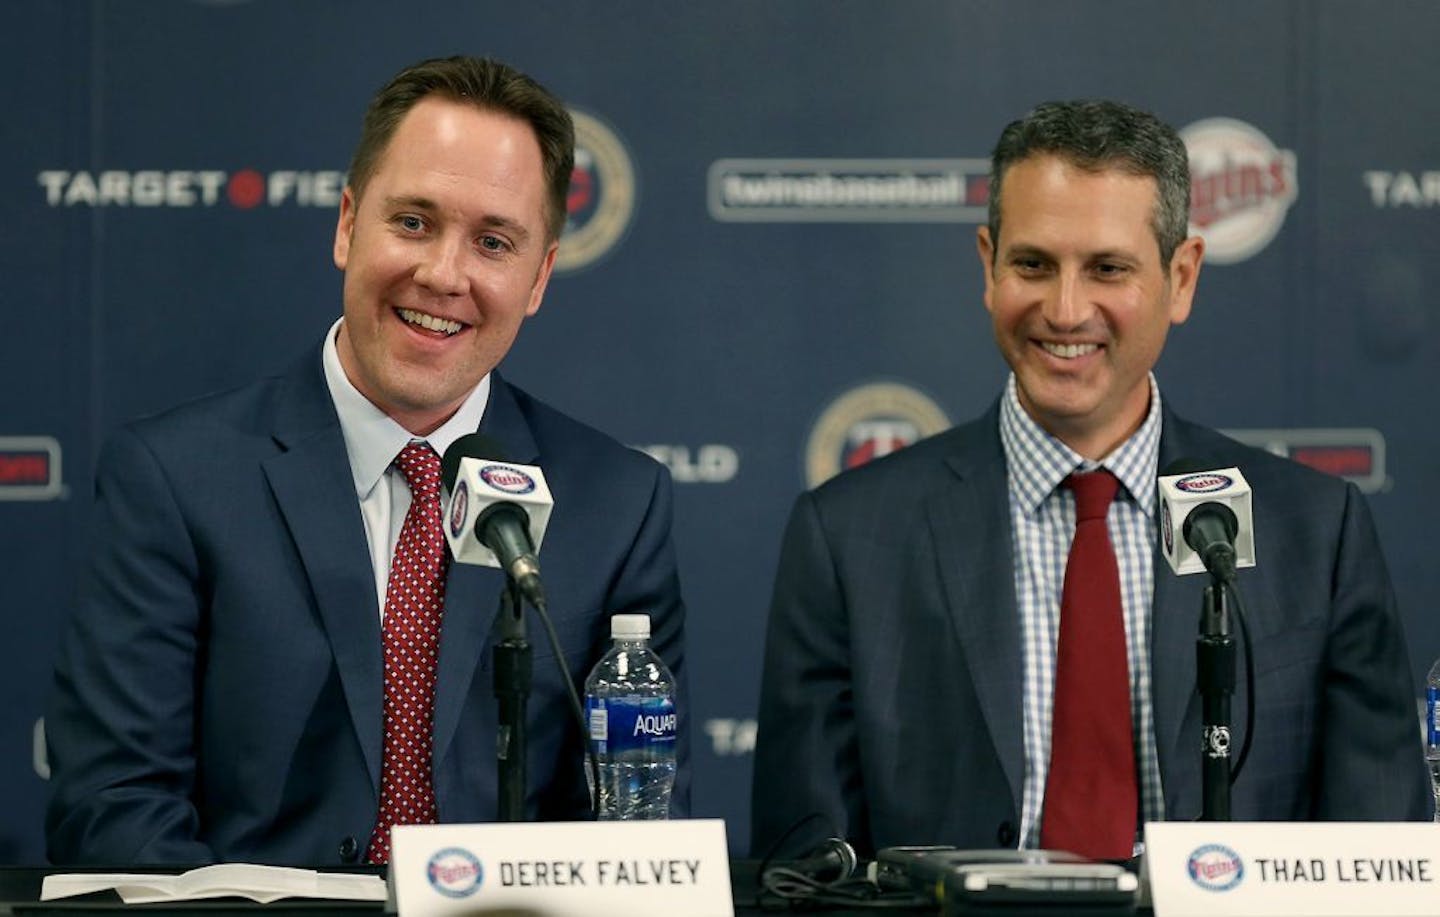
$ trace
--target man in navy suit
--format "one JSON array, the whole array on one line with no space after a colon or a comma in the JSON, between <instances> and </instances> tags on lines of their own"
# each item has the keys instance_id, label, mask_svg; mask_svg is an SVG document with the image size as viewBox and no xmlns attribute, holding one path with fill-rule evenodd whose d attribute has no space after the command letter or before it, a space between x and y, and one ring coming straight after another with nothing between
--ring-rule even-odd
<instances>
[{"instance_id":1,"label":"man in navy suit","mask_svg":"<svg viewBox=\"0 0 1440 917\"><path fill-rule=\"evenodd\" d=\"M1195 685L1195 642L1205 577L1176 578L1156 548L1156 472L1183 458L1214 468L1238 466L1253 487L1257 566L1238 578L1253 642L1255 722L1244 723L1247 687L1237 689L1235 728L1253 734L1253 750L1231 796L1235 819L1425 819L1432 809L1415 719L1414 687L1395 601L1366 503L1353 485L1250 448L1175 416L1151 373L1170 327L1188 318L1203 256L1203 239L1187 236L1189 179L1186 150L1174 130L1147 114L1108 101L1045 104L1005 129L992 159L989 221L976 236L995 339L1012 372L1002 396L984 416L829 481L798 499L785 536L767 635L753 793L754 851L761 854L790 834L782 852L797 853L834 833L865 851L901 844L948 844L965 848L1040 847L1050 777L1061 587L1076 520L1076 500L1062 483L1073 473L1104 469L1118 479L1118 493L1103 519L1115 554L1132 733L1121 761L1135 775L1123 797L1135 821L1195 819L1201 812L1201 713ZM1122 823L1115 856L1128 856L1140 835Z\"/></svg>"},{"instance_id":2,"label":"man in navy suit","mask_svg":"<svg viewBox=\"0 0 1440 917\"><path fill-rule=\"evenodd\" d=\"M239 860L314 865L360 862L378 825L386 723L382 626L391 561L412 496L395 456L417 440L440 454L459 436L479 430L503 446L509 461L542 466L556 502L543 545L545 585L561 658L541 636L535 643L525 810L531 819L582 819L589 810L580 733L558 673L562 664L578 685L606 647L611 613L649 613L656 647L683 685L682 607L671 537L671 485L662 466L524 394L496 372L525 318L537 312L554 264L573 162L573 126L561 102L526 76L491 60L453 58L423 62L401 73L371 101L340 208L332 254L344 275L343 318L288 373L127 426L111 437L98 467L95 553L60 655L54 696L46 717L54 789L47 820L48 853L55 862L181 864ZM431 725L434 817L451 823L496 818L496 718L489 651L504 575L490 568L450 564L445 578ZM674 813L689 807L683 697Z\"/></svg>"}]
</instances>

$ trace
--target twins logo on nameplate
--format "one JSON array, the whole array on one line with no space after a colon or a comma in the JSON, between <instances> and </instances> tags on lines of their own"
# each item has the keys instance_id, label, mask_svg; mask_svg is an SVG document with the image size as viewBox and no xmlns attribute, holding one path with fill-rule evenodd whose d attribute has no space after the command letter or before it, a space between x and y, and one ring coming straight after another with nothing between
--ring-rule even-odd
<instances>
[{"instance_id":1,"label":"twins logo on nameplate","mask_svg":"<svg viewBox=\"0 0 1440 917\"><path fill-rule=\"evenodd\" d=\"M1432 915L1440 913L1440 829L1429 823L1313 823L1170 822L1147 824L1145 866L1156 917L1260 917L1303 914L1309 917L1367 917L1371 915Z\"/></svg>"},{"instance_id":2,"label":"twins logo on nameplate","mask_svg":"<svg viewBox=\"0 0 1440 917\"><path fill-rule=\"evenodd\" d=\"M718 818L689 820L628 822L568 822L398 826L393 830L390 880L400 917L441 917L512 910L519 913L605 917L670 917L679 913L696 917L734 917L724 822Z\"/></svg>"}]
</instances>

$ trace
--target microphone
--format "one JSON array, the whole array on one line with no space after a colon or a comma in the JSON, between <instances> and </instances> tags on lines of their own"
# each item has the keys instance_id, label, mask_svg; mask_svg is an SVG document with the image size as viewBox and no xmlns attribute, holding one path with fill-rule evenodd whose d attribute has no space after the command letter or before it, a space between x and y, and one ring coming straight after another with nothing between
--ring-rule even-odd
<instances>
[{"instance_id":1,"label":"microphone","mask_svg":"<svg viewBox=\"0 0 1440 917\"><path fill-rule=\"evenodd\" d=\"M442 483L449 496L446 533L455 561L501 568L529 602L537 608L544 608L545 602L537 556L553 506L553 499L540 467L507 462L503 448L491 438L475 432L458 438L446 451L441 462Z\"/></svg>"},{"instance_id":2,"label":"microphone","mask_svg":"<svg viewBox=\"0 0 1440 917\"><path fill-rule=\"evenodd\" d=\"M1227 582L1233 581L1236 572L1237 560L1234 544L1238 531L1238 520L1234 512L1223 503L1207 502L1199 505L1186 517L1182 529L1184 540L1200 558L1205 568L1213 575Z\"/></svg>"},{"instance_id":3,"label":"microphone","mask_svg":"<svg viewBox=\"0 0 1440 917\"><path fill-rule=\"evenodd\" d=\"M1255 567L1255 550L1250 486L1236 466L1207 470L1200 462L1183 459L1170 463L1157 480L1161 514L1160 522L1163 554L1177 576L1209 570L1214 578L1227 582L1233 581L1237 568Z\"/></svg>"}]
</instances>

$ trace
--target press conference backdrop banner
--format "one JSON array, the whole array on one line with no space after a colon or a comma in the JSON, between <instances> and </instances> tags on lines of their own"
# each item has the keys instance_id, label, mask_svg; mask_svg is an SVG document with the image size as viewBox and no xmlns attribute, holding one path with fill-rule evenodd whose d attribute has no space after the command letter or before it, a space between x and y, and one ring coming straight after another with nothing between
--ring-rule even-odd
<instances>
[{"instance_id":1,"label":"press conference backdrop banner","mask_svg":"<svg viewBox=\"0 0 1440 917\"><path fill-rule=\"evenodd\" d=\"M397 69L420 58L457 53L494 55L538 76L574 109L580 148L557 278L503 367L512 381L669 464L677 483L676 534L689 613L697 815L726 818L732 846L743 850L765 610L785 513L800 489L985 409L1005 379L986 318L973 238L987 202L986 158L1001 127L1041 100L1089 95L1130 100L1184 129L1195 177L1194 220L1210 244L1195 312L1172 337L1158 372L1167 400L1186 414L1357 482L1370 497L1406 618L1417 679L1440 649L1439 578L1429 521L1440 511L1440 436L1430 399L1440 390L1436 291L1440 278L1440 4L1404 0L1219 0L1204 5L1024 0L764 0L509 4L359 0L34 0L0 4L0 62L7 110L0 122L0 275L5 317L0 354L8 394L0 403L0 603L9 636L0 646L0 862L40 862L46 769L38 737L50 662L87 546L95 455L102 438L120 422L281 369L315 344L340 311L340 278L329 255L338 201L365 101Z\"/></svg>"}]
</instances>

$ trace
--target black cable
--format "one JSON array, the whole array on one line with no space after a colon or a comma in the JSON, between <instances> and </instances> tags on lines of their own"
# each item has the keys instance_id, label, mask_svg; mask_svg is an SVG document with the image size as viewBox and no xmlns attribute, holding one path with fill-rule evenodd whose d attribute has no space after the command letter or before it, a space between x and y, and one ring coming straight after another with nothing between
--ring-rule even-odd
<instances>
[{"instance_id":1,"label":"black cable","mask_svg":"<svg viewBox=\"0 0 1440 917\"><path fill-rule=\"evenodd\" d=\"M845 844L820 812L808 814L795 822L770 846L760 863L757 875L756 902L763 910L842 907L858 909L891 909L928 907L932 902L914 893L883 890L867 878L845 874L834 880L824 881L806 873L784 866L770 866L778 852L799 829L815 821L826 823L831 836L826 844Z\"/></svg>"},{"instance_id":2,"label":"black cable","mask_svg":"<svg viewBox=\"0 0 1440 917\"><path fill-rule=\"evenodd\" d=\"M1245 647L1246 711L1246 729L1240 752L1230 775L1230 784L1234 785L1244 766L1251 750L1255 721L1255 682L1253 648L1241 597L1238 589L1232 581L1221 584L1223 589L1227 589L1234 600L1234 609Z\"/></svg>"},{"instance_id":3,"label":"black cable","mask_svg":"<svg viewBox=\"0 0 1440 917\"><path fill-rule=\"evenodd\" d=\"M597 760L590 741L588 724L573 680L564 663L565 656L561 649L558 636L545 607L545 601L530 603L538 614L544 627L566 689L572 712L579 725L585 764L590 773L593 788L591 794L591 813L598 821L599 815L599 799L601 786Z\"/></svg>"},{"instance_id":4,"label":"black cable","mask_svg":"<svg viewBox=\"0 0 1440 917\"><path fill-rule=\"evenodd\" d=\"M833 825L828 825L828 820L820 812L812 812L795 821L778 839L771 843L759 866L758 876L762 878L769 869L771 862L785 843L801 828L813 821L827 822L827 826L833 830ZM833 835L836 833L832 830L826 833Z\"/></svg>"},{"instance_id":5,"label":"black cable","mask_svg":"<svg viewBox=\"0 0 1440 917\"><path fill-rule=\"evenodd\" d=\"M866 878L853 877L830 882L823 882L805 874L783 867L773 867L761 873L761 889L756 901L762 909L818 907L824 908L839 907L858 909L913 909L933 906L933 902L914 893L883 890Z\"/></svg>"}]
</instances>

